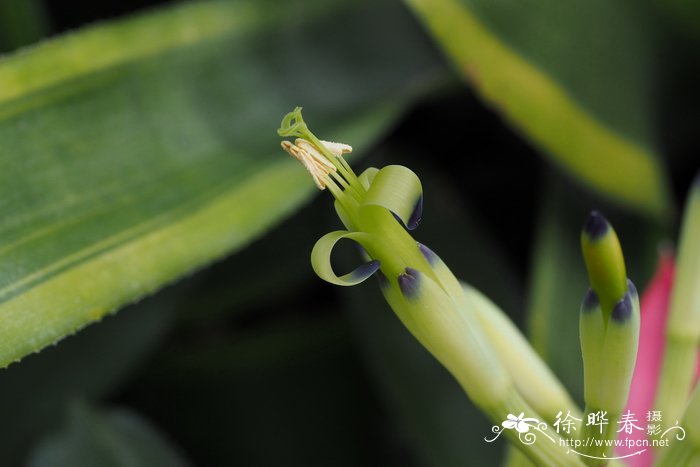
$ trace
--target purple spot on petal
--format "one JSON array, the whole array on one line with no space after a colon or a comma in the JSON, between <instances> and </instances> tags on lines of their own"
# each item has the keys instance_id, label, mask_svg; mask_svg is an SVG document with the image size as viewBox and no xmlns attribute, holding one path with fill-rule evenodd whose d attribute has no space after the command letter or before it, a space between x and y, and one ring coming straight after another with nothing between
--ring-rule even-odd
<instances>
[{"instance_id":1,"label":"purple spot on petal","mask_svg":"<svg viewBox=\"0 0 700 467\"><path fill-rule=\"evenodd\" d=\"M406 226L408 230L413 230L418 227L420 223L422 218L423 206L423 198L422 193L415 204L411 215L409 218Z\"/></svg>"},{"instance_id":2,"label":"purple spot on petal","mask_svg":"<svg viewBox=\"0 0 700 467\"><path fill-rule=\"evenodd\" d=\"M413 299L418 295L420 286L420 272L412 268L406 268L406 273L398 275L398 284L401 291L403 295L406 299Z\"/></svg>"},{"instance_id":3,"label":"purple spot on petal","mask_svg":"<svg viewBox=\"0 0 700 467\"><path fill-rule=\"evenodd\" d=\"M362 264L351 273L351 277L354 279L363 279L367 278L376 272L380 267L380 261L376 260L372 260L372 261Z\"/></svg>"}]
</instances>

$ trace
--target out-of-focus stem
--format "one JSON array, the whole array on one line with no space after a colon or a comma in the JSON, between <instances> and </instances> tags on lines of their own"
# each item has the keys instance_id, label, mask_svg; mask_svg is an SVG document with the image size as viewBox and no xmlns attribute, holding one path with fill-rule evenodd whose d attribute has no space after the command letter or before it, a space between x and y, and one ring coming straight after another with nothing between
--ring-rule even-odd
<instances>
[{"instance_id":1,"label":"out-of-focus stem","mask_svg":"<svg viewBox=\"0 0 700 467\"><path fill-rule=\"evenodd\" d=\"M659 467L691 467L700 465L700 386L697 386L694 391L687 405L683 419L680 425L685 431L685 438L678 440L675 433L668 437L670 443L670 447L657 450L658 460L656 464ZM671 425L675 421L670 421Z\"/></svg>"},{"instance_id":2,"label":"out-of-focus stem","mask_svg":"<svg viewBox=\"0 0 700 467\"><path fill-rule=\"evenodd\" d=\"M700 340L700 270L700 176L697 176L690 191L684 216L673 289L671 297L668 323L666 329L667 346L664 356L659 387L654 407L655 410L661 411L666 420L674 421L680 419L689 396L697 361L697 351Z\"/></svg>"}]
</instances>

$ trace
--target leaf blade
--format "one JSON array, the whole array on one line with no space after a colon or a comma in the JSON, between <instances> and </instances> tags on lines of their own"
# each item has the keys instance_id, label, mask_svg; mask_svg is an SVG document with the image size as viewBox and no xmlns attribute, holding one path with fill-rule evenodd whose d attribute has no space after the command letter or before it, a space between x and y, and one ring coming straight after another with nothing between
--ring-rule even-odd
<instances>
[{"instance_id":1,"label":"leaf blade","mask_svg":"<svg viewBox=\"0 0 700 467\"><path fill-rule=\"evenodd\" d=\"M313 188L303 170L279 151L274 125L295 99L310 103L325 125L324 134L343 135L364 147L393 121L407 103L442 72L426 44L403 50L396 43L365 50L382 31L375 19L358 7L317 8L300 22L283 22L285 9L268 18L259 4L211 1L175 7L112 25L101 26L44 44L0 62L0 147L12 149L0 154L0 312L0 366L8 364L201 267L242 246L310 198ZM342 11L365 35L365 42L337 36L316 27ZM57 63L70 66L70 57L97 50L105 56L91 64L79 59L74 71L22 80ZM361 57L353 67L329 66L332 73L318 75L328 56L361 46ZM405 39L411 41L410 17L397 15L395 4L381 4L379 13L405 30ZM304 57L304 70L297 72L298 64L290 60L299 47L313 48L317 55ZM315 73L331 98L320 99L307 74ZM138 41L161 32L160 42L145 46ZM403 53L402 67L386 59ZM293 11L297 2L284 5ZM105 44L118 50L110 54ZM385 78L374 86L376 76Z\"/></svg>"},{"instance_id":2,"label":"leaf blade","mask_svg":"<svg viewBox=\"0 0 700 467\"><path fill-rule=\"evenodd\" d=\"M496 7L490 16L491 24L487 25L481 16L493 5L475 0L406 0L457 67L457 71L471 82L482 97L497 108L505 117L539 146L558 165L579 178L587 185L623 204L653 217L666 218L671 203L664 168L659 162L651 141L650 112L644 88L624 102L640 108L623 108L619 115L609 116L613 111L601 104L590 105L596 92L613 97L621 89L605 85L625 83L607 83L603 77L591 85L592 90L573 83L582 69L569 63L560 64L560 76L556 77L552 71L553 65L546 69L541 62L562 57L555 54L540 59L540 64L517 49L529 47L532 56L539 51L531 49L542 44L508 43L500 36L506 32L505 24L495 29L492 24L504 18L521 18L509 9ZM521 12L534 22L538 14L556 10L556 5L540 1L537 7ZM527 34L527 20L511 24L512 28ZM631 128L624 128L624 119L642 121ZM546 38L551 31L532 31ZM515 35L514 41L522 40L522 36ZM633 81L638 75L625 76ZM551 26L537 24L545 29Z\"/></svg>"}]
</instances>

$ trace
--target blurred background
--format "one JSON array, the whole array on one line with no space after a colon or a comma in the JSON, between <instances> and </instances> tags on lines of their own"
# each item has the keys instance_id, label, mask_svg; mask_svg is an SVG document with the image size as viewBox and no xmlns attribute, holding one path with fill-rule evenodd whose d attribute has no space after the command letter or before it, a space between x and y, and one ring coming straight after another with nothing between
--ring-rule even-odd
<instances>
[{"instance_id":1,"label":"blurred background","mask_svg":"<svg viewBox=\"0 0 700 467\"><path fill-rule=\"evenodd\" d=\"M661 187L658 199L634 198L597 184L595 174L610 171L605 158L577 164L580 154L560 152L523 113L513 109L507 98L523 77L515 73L502 80L506 85L490 87L491 74L463 66L462 59L481 65L479 52L463 57L447 35L424 25L423 2L329 2L319 22L305 25L307 2L296 0L280 14L274 2L251 2L267 14L284 18L272 33L264 27L245 39L242 68L253 66L252 79L286 82L275 101L261 93L258 104L269 129L264 150L282 158L274 132L284 112L302 104L308 124L323 138L343 137L342 131L326 136L322 130L357 113L368 102L400 102L349 160L359 173L365 167L399 163L412 168L423 180L425 197L424 221L414 236L440 254L459 277L484 291L525 331L579 401L583 394L577 334L578 304L586 288L585 271L577 250L579 229L590 209L602 209L618 231L633 279L642 289L655 270L658 245L675 243L685 195L698 168L700 19L688 2L624 2L606 7L603 1L480 1L446 2L471 11L508 48L562 87L592 120L639 147L656 162L653 183ZM471 404L451 377L406 332L384 302L373 280L347 290L329 285L313 275L308 258L319 236L339 227L328 193L315 193L304 206L288 214L242 250L200 270L0 373L0 465L380 466L439 466L498 465L505 451L505 443L484 443L492 425ZM175 3L166 1L4 1L0 1L0 46L5 53L96 22L112 21ZM615 174L640 193L654 192L647 180L625 165ZM350 246L336 257L338 270L350 270L358 259ZM576 144L577 137L555 127L550 131ZM273 56L286 66L262 66ZM451 38L459 41L463 31L454 30Z\"/></svg>"}]
</instances>

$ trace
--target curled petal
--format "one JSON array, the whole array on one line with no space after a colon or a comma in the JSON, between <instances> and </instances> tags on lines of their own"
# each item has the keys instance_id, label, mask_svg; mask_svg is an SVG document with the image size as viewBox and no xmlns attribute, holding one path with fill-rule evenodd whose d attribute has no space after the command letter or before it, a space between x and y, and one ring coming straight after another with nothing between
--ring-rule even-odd
<instances>
[{"instance_id":1,"label":"curled petal","mask_svg":"<svg viewBox=\"0 0 700 467\"><path fill-rule=\"evenodd\" d=\"M409 230L415 229L420 222L422 214L423 204L422 185L416 174L408 168L397 165L389 165L375 173L362 206L381 206L392 212L403 224Z\"/></svg>"},{"instance_id":2,"label":"curled petal","mask_svg":"<svg viewBox=\"0 0 700 467\"><path fill-rule=\"evenodd\" d=\"M372 260L361 265L351 272L341 276L336 275L331 264L331 256L332 250L338 241L345 239L350 239L362 244L369 241L369 235L361 232L335 231L327 234L320 238L316 243L311 254L311 260L312 266L316 274L322 279L333 284L344 286L350 286L358 284L364 281L378 270L381 263L377 260Z\"/></svg>"},{"instance_id":3,"label":"curled petal","mask_svg":"<svg viewBox=\"0 0 700 467\"><path fill-rule=\"evenodd\" d=\"M358 178L362 186L367 190L372 183L376 175L380 170L374 167L369 167L361 173Z\"/></svg>"}]
</instances>

